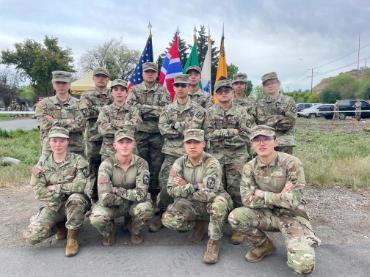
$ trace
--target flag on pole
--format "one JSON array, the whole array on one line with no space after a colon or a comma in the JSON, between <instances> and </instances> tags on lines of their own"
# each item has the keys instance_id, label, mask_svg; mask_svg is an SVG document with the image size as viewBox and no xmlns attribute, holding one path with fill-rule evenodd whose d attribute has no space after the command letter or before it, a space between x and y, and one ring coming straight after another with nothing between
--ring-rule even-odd
<instances>
[{"instance_id":1,"label":"flag on pole","mask_svg":"<svg viewBox=\"0 0 370 277\"><path fill-rule=\"evenodd\" d=\"M211 78L212 58L212 41L210 37L210 34L208 34L208 47L203 64L201 75L201 84L204 91L210 94L212 93L211 86Z\"/></svg>"},{"instance_id":2,"label":"flag on pole","mask_svg":"<svg viewBox=\"0 0 370 277\"><path fill-rule=\"evenodd\" d=\"M182 67L179 54L178 43L178 32L176 32L172 45L165 57L163 61L162 67L160 73L160 84L166 88L170 94L171 101L173 101L175 95L173 85L175 75L176 76L182 73Z\"/></svg>"},{"instance_id":3,"label":"flag on pole","mask_svg":"<svg viewBox=\"0 0 370 277\"><path fill-rule=\"evenodd\" d=\"M227 68L225 51L224 44L224 26L223 28L221 41L219 58L218 60L218 64L216 76L216 82L220 80L227 79L228 75ZM214 92L214 103L218 103L218 100L216 95Z\"/></svg>"},{"instance_id":4,"label":"flag on pole","mask_svg":"<svg viewBox=\"0 0 370 277\"><path fill-rule=\"evenodd\" d=\"M140 83L143 81L142 71L142 67L144 63L149 62L153 62L153 51L152 40L152 36L151 32L150 32L146 45L143 51L138 63L135 68L134 72L132 74L129 79L128 85L128 89L129 91L131 87Z\"/></svg>"},{"instance_id":5,"label":"flag on pole","mask_svg":"<svg viewBox=\"0 0 370 277\"><path fill-rule=\"evenodd\" d=\"M199 66L198 52L197 47L196 29L194 27L194 43L190 53L183 70L183 73L186 74L186 71L189 66Z\"/></svg>"}]
</instances>

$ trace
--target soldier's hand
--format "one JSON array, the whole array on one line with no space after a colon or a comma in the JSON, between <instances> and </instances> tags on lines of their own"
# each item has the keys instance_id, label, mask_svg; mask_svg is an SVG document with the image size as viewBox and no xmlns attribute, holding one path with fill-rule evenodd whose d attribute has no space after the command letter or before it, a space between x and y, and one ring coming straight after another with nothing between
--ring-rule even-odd
<instances>
[{"instance_id":1,"label":"soldier's hand","mask_svg":"<svg viewBox=\"0 0 370 277\"><path fill-rule=\"evenodd\" d=\"M204 188L203 183L199 182L197 184L199 190Z\"/></svg>"},{"instance_id":2,"label":"soldier's hand","mask_svg":"<svg viewBox=\"0 0 370 277\"><path fill-rule=\"evenodd\" d=\"M180 177L175 177L174 180L177 185L183 186L187 184L187 181L185 180Z\"/></svg>"},{"instance_id":3,"label":"soldier's hand","mask_svg":"<svg viewBox=\"0 0 370 277\"><path fill-rule=\"evenodd\" d=\"M282 191L281 192L281 193L285 193L288 192L293 189L294 185L294 184L289 181L285 184L285 185Z\"/></svg>"},{"instance_id":4,"label":"soldier's hand","mask_svg":"<svg viewBox=\"0 0 370 277\"><path fill-rule=\"evenodd\" d=\"M113 187L112 189L112 193L115 194L117 193L118 189L117 187Z\"/></svg>"},{"instance_id":5,"label":"soldier's hand","mask_svg":"<svg viewBox=\"0 0 370 277\"><path fill-rule=\"evenodd\" d=\"M233 130L235 135L239 135L240 133L239 129L235 129Z\"/></svg>"},{"instance_id":6,"label":"soldier's hand","mask_svg":"<svg viewBox=\"0 0 370 277\"><path fill-rule=\"evenodd\" d=\"M45 117L49 120L54 120L54 117L50 115L48 115Z\"/></svg>"},{"instance_id":7,"label":"soldier's hand","mask_svg":"<svg viewBox=\"0 0 370 277\"><path fill-rule=\"evenodd\" d=\"M264 196L265 192L259 189L256 189L254 193L255 196L260 198L264 198Z\"/></svg>"},{"instance_id":8,"label":"soldier's hand","mask_svg":"<svg viewBox=\"0 0 370 277\"><path fill-rule=\"evenodd\" d=\"M75 121L73 120L75 119L69 118L66 120L67 124L71 124Z\"/></svg>"},{"instance_id":9,"label":"soldier's hand","mask_svg":"<svg viewBox=\"0 0 370 277\"><path fill-rule=\"evenodd\" d=\"M56 189L56 185L48 185L47 188L48 191L51 192L55 191Z\"/></svg>"}]
</instances>

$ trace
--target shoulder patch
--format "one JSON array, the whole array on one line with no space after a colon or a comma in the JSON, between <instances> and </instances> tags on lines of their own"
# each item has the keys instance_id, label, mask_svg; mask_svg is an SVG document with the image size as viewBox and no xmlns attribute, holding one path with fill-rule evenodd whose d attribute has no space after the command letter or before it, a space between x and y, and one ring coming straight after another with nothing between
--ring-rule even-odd
<instances>
[{"instance_id":1,"label":"shoulder patch","mask_svg":"<svg viewBox=\"0 0 370 277\"><path fill-rule=\"evenodd\" d=\"M142 177L142 181L144 185L148 186L149 185L150 177L149 172L145 172Z\"/></svg>"},{"instance_id":2,"label":"shoulder patch","mask_svg":"<svg viewBox=\"0 0 370 277\"><path fill-rule=\"evenodd\" d=\"M204 113L202 111L199 111L195 114L195 118L196 116L199 120L200 119L204 117Z\"/></svg>"},{"instance_id":3,"label":"shoulder patch","mask_svg":"<svg viewBox=\"0 0 370 277\"><path fill-rule=\"evenodd\" d=\"M215 187L216 181L215 177L209 177L207 180L206 187L209 189L214 189Z\"/></svg>"}]
</instances>

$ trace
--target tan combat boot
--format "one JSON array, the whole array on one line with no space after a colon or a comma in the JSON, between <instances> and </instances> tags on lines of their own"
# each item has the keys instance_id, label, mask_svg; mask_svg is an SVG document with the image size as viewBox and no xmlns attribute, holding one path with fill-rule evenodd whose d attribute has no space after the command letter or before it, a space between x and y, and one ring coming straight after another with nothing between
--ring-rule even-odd
<instances>
[{"instance_id":1,"label":"tan combat boot","mask_svg":"<svg viewBox=\"0 0 370 277\"><path fill-rule=\"evenodd\" d=\"M102 245L105 246L111 246L115 243L116 231L116 227L115 223L113 223L113 227L111 232L108 236L108 237L103 238L101 242Z\"/></svg>"},{"instance_id":2,"label":"tan combat boot","mask_svg":"<svg viewBox=\"0 0 370 277\"><path fill-rule=\"evenodd\" d=\"M141 244L144 240L141 234L132 234L131 232L131 242L133 245L137 245Z\"/></svg>"},{"instance_id":3,"label":"tan combat boot","mask_svg":"<svg viewBox=\"0 0 370 277\"><path fill-rule=\"evenodd\" d=\"M270 239L267 238L266 241L259 246L251 250L246 253L245 258L248 262L257 262L261 261L264 257L273 253L276 249L276 248Z\"/></svg>"},{"instance_id":4,"label":"tan combat boot","mask_svg":"<svg viewBox=\"0 0 370 277\"><path fill-rule=\"evenodd\" d=\"M230 239L230 242L235 245L238 245L244 242L245 237L244 234L237 230L233 230L232 233L232 235Z\"/></svg>"},{"instance_id":5,"label":"tan combat boot","mask_svg":"<svg viewBox=\"0 0 370 277\"><path fill-rule=\"evenodd\" d=\"M195 225L192 233L189 238L189 240L195 243L197 243L201 242L207 230L208 226L208 222L206 221L196 221L196 225Z\"/></svg>"},{"instance_id":6,"label":"tan combat boot","mask_svg":"<svg viewBox=\"0 0 370 277\"><path fill-rule=\"evenodd\" d=\"M55 239L58 240L62 240L66 238L67 236L67 230L65 226L65 222L58 222L60 223L56 224L56 230Z\"/></svg>"},{"instance_id":7,"label":"tan combat boot","mask_svg":"<svg viewBox=\"0 0 370 277\"><path fill-rule=\"evenodd\" d=\"M209 239L207 244L207 248L203 258L203 262L207 264L213 264L217 263L218 259L219 251L219 240L215 240Z\"/></svg>"},{"instance_id":8,"label":"tan combat boot","mask_svg":"<svg viewBox=\"0 0 370 277\"><path fill-rule=\"evenodd\" d=\"M155 217L151 222L149 225L149 231L152 232L158 232L163 226L161 220L161 215L157 216L155 216Z\"/></svg>"},{"instance_id":9,"label":"tan combat boot","mask_svg":"<svg viewBox=\"0 0 370 277\"><path fill-rule=\"evenodd\" d=\"M67 241L65 253L66 256L69 257L75 256L78 252L79 251L78 238L79 230L72 230L68 229L67 237Z\"/></svg>"}]
</instances>

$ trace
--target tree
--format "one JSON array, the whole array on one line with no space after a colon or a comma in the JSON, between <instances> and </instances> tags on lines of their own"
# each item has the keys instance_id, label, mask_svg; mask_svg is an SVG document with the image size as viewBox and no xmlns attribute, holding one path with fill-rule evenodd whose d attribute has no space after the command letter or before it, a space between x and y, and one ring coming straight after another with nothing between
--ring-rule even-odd
<instances>
[{"instance_id":1,"label":"tree","mask_svg":"<svg viewBox=\"0 0 370 277\"><path fill-rule=\"evenodd\" d=\"M52 71L58 70L73 71L72 61L73 63L72 53L70 49L64 49L58 46L58 40L57 38L45 36L44 40L42 44L31 39L28 39L21 43L15 43L15 51L7 50L1 52L1 63L8 65L13 65L22 73L23 77L29 78L32 86L38 94L45 96L49 95L52 91L51 81L52 75Z\"/></svg>"},{"instance_id":2,"label":"tree","mask_svg":"<svg viewBox=\"0 0 370 277\"><path fill-rule=\"evenodd\" d=\"M339 75L330 80L326 88L331 91L336 92L339 94L341 99L351 99L355 98L359 88L360 83L359 82L354 76L347 74L339 74Z\"/></svg>"},{"instance_id":3,"label":"tree","mask_svg":"<svg viewBox=\"0 0 370 277\"><path fill-rule=\"evenodd\" d=\"M357 98L368 100L370 99L370 79L369 79L362 81L361 86L359 92L357 96Z\"/></svg>"},{"instance_id":4,"label":"tree","mask_svg":"<svg viewBox=\"0 0 370 277\"><path fill-rule=\"evenodd\" d=\"M183 68L186 63L188 54L187 52L189 48L189 46L187 45L185 40L181 38L179 34L178 35L178 42L179 54L182 67ZM164 59L171 47L173 42L173 39L172 39L169 44L169 45L163 53L159 55L158 59L157 60L159 70L160 70ZM176 34L176 32L173 37L174 38Z\"/></svg>"},{"instance_id":5,"label":"tree","mask_svg":"<svg viewBox=\"0 0 370 277\"><path fill-rule=\"evenodd\" d=\"M88 72L92 70L97 67L105 67L108 71L112 80L117 78L128 79L134 70L140 56L139 51L130 49L121 41L113 39L105 42L101 45L94 48L86 51L81 57L79 62L83 72Z\"/></svg>"},{"instance_id":6,"label":"tree","mask_svg":"<svg viewBox=\"0 0 370 277\"><path fill-rule=\"evenodd\" d=\"M330 88L326 88L319 94L319 98L320 102L327 103L334 103L337 101L335 100L341 99L340 93L337 91L333 90Z\"/></svg>"},{"instance_id":7,"label":"tree","mask_svg":"<svg viewBox=\"0 0 370 277\"><path fill-rule=\"evenodd\" d=\"M262 86L258 85L260 86L256 86L251 93L251 97L258 101L259 99L263 98L265 94Z\"/></svg>"},{"instance_id":8,"label":"tree","mask_svg":"<svg viewBox=\"0 0 370 277\"><path fill-rule=\"evenodd\" d=\"M20 78L19 74L15 71L8 67L6 68L1 69L0 74L0 100L2 99L5 105L5 106L9 106L12 100L16 100L17 96L17 88L19 84Z\"/></svg>"},{"instance_id":9,"label":"tree","mask_svg":"<svg viewBox=\"0 0 370 277\"><path fill-rule=\"evenodd\" d=\"M234 74L239 73L239 67L231 63L232 64L228 65L228 79L232 80ZM248 80L246 85L245 94L247 96L249 96L251 93L253 89L253 85L251 81L249 80Z\"/></svg>"}]
</instances>

